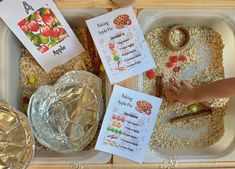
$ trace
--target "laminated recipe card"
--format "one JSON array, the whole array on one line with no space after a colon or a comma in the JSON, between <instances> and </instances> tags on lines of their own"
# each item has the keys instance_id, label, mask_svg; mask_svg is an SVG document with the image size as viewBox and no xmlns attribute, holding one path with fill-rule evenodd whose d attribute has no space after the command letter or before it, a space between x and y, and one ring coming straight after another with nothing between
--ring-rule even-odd
<instances>
[{"instance_id":1,"label":"laminated recipe card","mask_svg":"<svg viewBox=\"0 0 235 169\"><path fill-rule=\"evenodd\" d=\"M108 105L104 119L95 148L97 150L103 151L123 157L141 163L143 162L145 154L147 150L151 134L159 111L160 105L162 100L158 98L135 91L119 86L115 85Z\"/></svg>"},{"instance_id":2,"label":"laminated recipe card","mask_svg":"<svg viewBox=\"0 0 235 169\"><path fill-rule=\"evenodd\" d=\"M23 44L42 67L47 73L56 66L64 63L83 52L85 51L72 30L52 0L3 0L0 4L0 16L3 20L18 38Z\"/></svg>"},{"instance_id":3,"label":"laminated recipe card","mask_svg":"<svg viewBox=\"0 0 235 169\"><path fill-rule=\"evenodd\" d=\"M126 8L122 8L103 15L86 21L91 34L102 61L111 84L116 83L141 73L146 71L155 67L155 64L152 57L149 49L147 45L139 24L136 17L132 7L128 7Z\"/></svg>"}]
</instances>

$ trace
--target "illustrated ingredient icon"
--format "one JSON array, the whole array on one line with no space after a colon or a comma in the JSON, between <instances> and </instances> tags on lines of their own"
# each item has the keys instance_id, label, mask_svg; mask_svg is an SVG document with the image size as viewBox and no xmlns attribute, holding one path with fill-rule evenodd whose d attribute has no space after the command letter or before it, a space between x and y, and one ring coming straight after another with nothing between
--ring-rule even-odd
<instances>
[{"instance_id":1,"label":"illustrated ingredient icon","mask_svg":"<svg viewBox=\"0 0 235 169\"><path fill-rule=\"evenodd\" d=\"M115 18L113 22L116 26L117 29L121 29L125 27L125 25L131 25L132 23L131 18L130 20L129 15L125 14L121 15L120 15Z\"/></svg>"},{"instance_id":2,"label":"illustrated ingredient icon","mask_svg":"<svg viewBox=\"0 0 235 169\"><path fill-rule=\"evenodd\" d=\"M117 55L117 51L115 49L115 43L111 41L110 43L109 41L109 48L111 52L111 53L113 56L113 60L117 62L118 64L118 68L120 63L120 57Z\"/></svg>"}]
</instances>

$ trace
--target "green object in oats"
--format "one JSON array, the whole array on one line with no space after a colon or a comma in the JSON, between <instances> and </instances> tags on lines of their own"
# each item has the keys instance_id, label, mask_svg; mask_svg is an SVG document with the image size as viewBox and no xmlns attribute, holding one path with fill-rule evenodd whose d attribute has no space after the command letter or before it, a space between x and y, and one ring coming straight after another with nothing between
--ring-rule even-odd
<instances>
[{"instance_id":1,"label":"green object in oats","mask_svg":"<svg viewBox=\"0 0 235 169\"><path fill-rule=\"evenodd\" d=\"M106 88L104 87L102 87L101 90L102 95L105 96L106 90Z\"/></svg>"},{"instance_id":2,"label":"green object in oats","mask_svg":"<svg viewBox=\"0 0 235 169\"><path fill-rule=\"evenodd\" d=\"M22 109L23 113L27 113L28 108L28 104L23 104L23 105Z\"/></svg>"},{"instance_id":3,"label":"green object in oats","mask_svg":"<svg viewBox=\"0 0 235 169\"><path fill-rule=\"evenodd\" d=\"M35 85L36 81L36 78L34 76L30 76L28 80L31 85Z\"/></svg>"},{"instance_id":4,"label":"green object in oats","mask_svg":"<svg viewBox=\"0 0 235 169\"><path fill-rule=\"evenodd\" d=\"M198 111L198 105L196 104L193 104L189 105L188 109L192 112L195 113Z\"/></svg>"}]
</instances>

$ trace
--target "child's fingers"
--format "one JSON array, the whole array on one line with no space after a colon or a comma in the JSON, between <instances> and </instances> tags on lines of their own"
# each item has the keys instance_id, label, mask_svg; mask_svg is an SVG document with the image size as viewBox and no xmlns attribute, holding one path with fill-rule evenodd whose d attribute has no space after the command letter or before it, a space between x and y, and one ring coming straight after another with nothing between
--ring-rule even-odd
<instances>
[{"instance_id":1,"label":"child's fingers","mask_svg":"<svg viewBox=\"0 0 235 169\"><path fill-rule=\"evenodd\" d=\"M181 82L182 86L187 86L189 83L187 81L183 80Z\"/></svg>"},{"instance_id":2,"label":"child's fingers","mask_svg":"<svg viewBox=\"0 0 235 169\"><path fill-rule=\"evenodd\" d=\"M181 84L176 81L176 80L172 78L169 80L171 84L175 86L175 87L179 89L181 86Z\"/></svg>"},{"instance_id":3,"label":"child's fingers","mask_svg":"<svg viewBox=\"0 0 235 169\"><path fill-rule=\"evenodd\" d=\"M171 78L170 77L169 82L172 84L176 81L175 78Z\"/></svg>"},{"instance_id":4,"label":"child's fingers","mask_svg":"<svg viewBox=\"0 0 235 169\"><path fill-rule=\"evenodd\" d=\"M174 103L176 101L175 96L175 95L172 91L168 90L164 90L164 98L166 98L166 100L170 101L168 102Z\"/></svg>"},{"instance_id":5,"label":"child's fingers","mask_svg":"<svg viewBox=\"0 0 235 169\"><path fill-rule=\"evenodd\" d=\"M174 93L174 94L178 93L178 88L173 85L173 86L170 87L172 88L168 89Z\"/></svg>"},{"instance_id":6,"label":"child's fingers","mask_svg":"<svg viewBox=\"0 0 235 169\"><path fill-rule=\"evenodd\" d=\"M182 88L181 87L181 85L179 83L175 81L173 85L178 89Z\"/></svg>"},{"instance_id":7,"label":"child's fingers","mask_svg":"<svg viewBox=\"0 0 235 169\"><path fill-rule=\"evenodd\" d=\"M182 81L182 86L191 87L192 87L190 83L187 81Z\"/></svg>"}]
</instances>

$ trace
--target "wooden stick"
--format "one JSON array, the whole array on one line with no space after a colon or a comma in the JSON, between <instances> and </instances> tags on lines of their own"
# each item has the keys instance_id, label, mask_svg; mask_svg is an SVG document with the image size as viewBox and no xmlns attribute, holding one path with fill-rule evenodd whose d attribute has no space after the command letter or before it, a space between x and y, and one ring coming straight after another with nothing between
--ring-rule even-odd
<instances>
[{"instance_id":1,"label":"wooden stick","mask_svg":"<svg viewBox=\"0 0 235 169\"><path fill-rule=\"evenodd\" d=\"M174 124L181 121L189 120L195 118L206 116L212 113L212 110L210 109L206 109L208 110L202 110L195 113L192 113L188 114L173 118L169 120L171 123L172 124Z\"/></svg>"},{"instance_id":2,"label":"wooden stick","mask_svg":"<svg viewBox=\"0 0 235 169\"><path fill-rule=\"evenodd\" d=\"M99 55L97 51L91 35L88 29L87 28L87 33L88 49L89 53L91 62L92 62L93 69L93 73L97 75L100 73L100 69L101 61Z\"/></svg>"},{"instance_id":3,"label":"wooden stick","mask_svg":"<svg viewBox=\"0 0 235 169\"><path fill-rule=\"evenodd\" d=\"M160 90L159 91L161 99L163 95L163 76L158 77L161 79L159 79L160 81L159 85L160 83Z\"/></svg>"},{"instance_id":4,"label":"wooden stick","mask_svg":"<svg viewBox=\"0 0 235 169\"><path fill-rule=\"evenodd\" d=\"M156 97L157 97L161 98L162 96L163 84L163 80L162 76L157 76L156 79Z\"/></svg>"},{"instance_id":5,"label":"wooden stick","mask_svg":"<svg viewBox=\"0 0 235 169\"><path fill-rule=\"evenodd\" d=\"M91 62L92 62L92 69L93 73L95 73L95 69L96 65L94 57L95 55L95 51L93 41L90 33L87 27L86 31L87 35L88 50Z\"/></svg>"}]
</instances>

